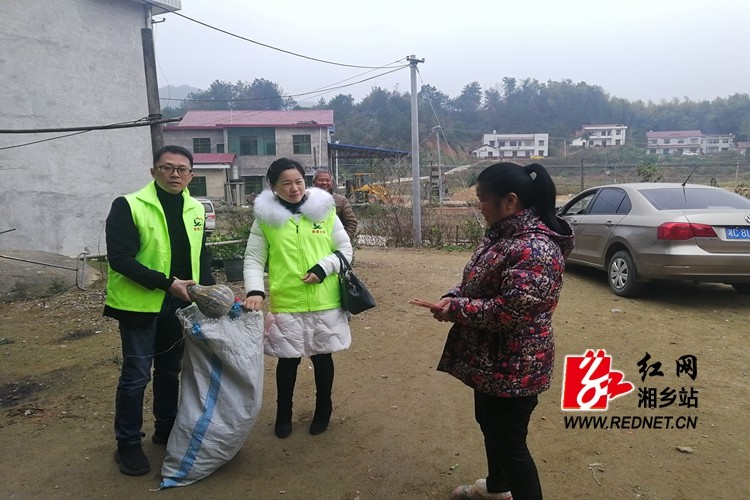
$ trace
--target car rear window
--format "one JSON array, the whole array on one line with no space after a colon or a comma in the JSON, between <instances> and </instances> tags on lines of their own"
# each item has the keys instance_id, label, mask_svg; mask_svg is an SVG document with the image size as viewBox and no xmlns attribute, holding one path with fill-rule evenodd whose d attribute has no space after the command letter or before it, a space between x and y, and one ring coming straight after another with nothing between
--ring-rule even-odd
<instances>
[{"instance_id":1,"label":"car rear window","mask_svg":"<svg viewBox=\"0 0 750 500\"><path fill-rule=\"evenodd\" d=\"M750 209L750 200L731 192L719 189L683 188L666 188L662 189L648 189L639 191L656 209L661 210L700 209L723 208Z\"/></svg>"},{"instance_id":2,"label":"car rear window","mask_svg":"<svg viewBox=\"0 0 750 500\"><path fill-rule=\"evenodd\" d=\"M203 202L202 203L207 213L213 213L213 207L211 203Z\"/></svg>"}]
</instances>

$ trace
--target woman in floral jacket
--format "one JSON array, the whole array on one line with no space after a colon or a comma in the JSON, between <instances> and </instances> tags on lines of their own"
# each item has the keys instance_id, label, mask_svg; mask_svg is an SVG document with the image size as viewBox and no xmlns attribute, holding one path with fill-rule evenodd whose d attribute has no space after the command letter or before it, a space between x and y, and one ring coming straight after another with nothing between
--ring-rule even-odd
<instances>
[{"instance_id":1,"label":"woman in floral jacket","mask_svg":"<svg viewBox=\"0 0 750 500\"><path fill-rule=\"evenodd\" d=\"M536 466L526 445L528 422L537 402L537 395L549 387L554 361L554 344L551 319L560 295L565 258L572 248L574 239L570 226L555 214L555 186L544 167L538 164L523 166L512 163L497 163L487 168L478 176L476 189L481 211L487 223L486 235L464 270L462 282L445 294L432 311L436 319L453 323L438 368L456 377L474 390L475 417L483 432L489 472L486 478L455 488L453 499L503 499L512 497L516 500L543 498Z\"/></svg>"}]
</instances>

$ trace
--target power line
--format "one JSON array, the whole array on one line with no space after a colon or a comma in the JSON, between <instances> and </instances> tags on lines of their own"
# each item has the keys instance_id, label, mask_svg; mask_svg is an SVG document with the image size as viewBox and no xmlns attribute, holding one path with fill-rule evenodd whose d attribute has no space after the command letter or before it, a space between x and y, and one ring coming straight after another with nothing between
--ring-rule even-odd
<instances>
[{"instance_id":1,"label":"power line","mask_svg":"<svg viewBox=\"0 0 750 500\"><path fill-rule=\"evenodd\" d=\"M330 87L322 91L313 91L286 97L291 97L314 94L313 98L326 93L377 78L404 68L409 66L407 65L397 68L396 68L384 73L367 78L354 83L335 87ZM252 101L273 99L278 97L267 97L265 98L233 99L219 99L191 100L183 99L183 101L192 102L243 102ZM236 120L241 119L245 115L250 115L262 110L226 110L234 112L233 119ZM213 122L203 122L192 126L215 125ZM195 110L198 111L207 111L205 110ZM173 101L178 99L169 99Z\"/></svg>"},{"instance_id":2,"label":"power line","mask_svg":"<svg viewBox=\"0 0 750 500\"><path fill-rule=\"evenodd\" d=\"M13 146L0 147L0 150L6 150L21 147L27 146L44 142L60 139L89 132L89 130L85 130L72 133L39 140L20 144L12 145Z\"/></svg>"},{"instance_id":3,"label":"power line","mask_svg":"<svg viewBox=\"0 0 750 500\"><path fill-rule=\"evenodd\" d=\"M451 147L444 130L437 115L436 111L431 101L428 96L424 96L430 106L437 124L438 130L438 134L442 133L444 139L448 148L449 153L454 163L454 165L458 166L458 162L457 159L453 153L453 148ZM426 85L421 76L421 73L417 67L417 73L423 86Z\"/></svg>"},{"instance_id":4,"label":"power line","mask_svg":"<svg viewBox=\"0 0 750 500\"><path fill-rule=\"evenodd\" d=\"M153 124L158 124L178 121L182 118L152 120L147 118L143 118L132 122L122 122L113 124L82 127L52 128L40 129L30 129L0 130L0 134L32 134L62 132L73 132L71 133L57 136L29 142L2 147L0 147L0 150L7 150L60 139L97 130L109 130L150 126Z\"/></svg>"},{"instance_id":5,"label":"power line","mask_svg":"<svg viewBox=\"0 0 750 500\"><path fill-rule=\"evenodd\" d=\"M142 118L137 120L126 122L121 122L105 125L80 126L74 127L52 128L20 129L0 129L0 134L26 134L45 133L68 132L84 132L96 130L105 130L149 126L153 124L158 124L178 121L182 118L159 119L155 120L148 118Z\"/></svg>"},{"instance_id":6,"label":"power line","mask_svg":"<svg viewBox=\"0 0 750 500\"><path fill-rule=\"evenodd\" d=\"M178 16L193 22L230 36L261 46L284 53L298 57L322 63L327 64L345 67L364 69L380 69L381 67L348 64L335 62L304 55L280 48L254 40L248 38L228 31L190 17L175 11L170 12ZM157 6L157 5L147 0L143 0L151 6Z\"/></svg>"},{"instance_id":7,"label":"power line","mask_svg":"<svg viewBox=\"0 0 750 500\"><path fill-rule=\"evenodd\" d=\"M351 83L345 85L324 87L312 91L296 94L279 95L270 97L242 98L238 99L199 99L185 98L181 99L177 98L160 98L160 100L171 101L204 102L247 102L286 98L292 98L312 95L313 94L321 95L333 91L352 86L381 77L405 68L410 66L408 64L393 68L388 71ZM356 76L335 83L331 85L356 78ZM380 68L392 68L391 66L384 66Z\"/></svg>"}]
</instances>

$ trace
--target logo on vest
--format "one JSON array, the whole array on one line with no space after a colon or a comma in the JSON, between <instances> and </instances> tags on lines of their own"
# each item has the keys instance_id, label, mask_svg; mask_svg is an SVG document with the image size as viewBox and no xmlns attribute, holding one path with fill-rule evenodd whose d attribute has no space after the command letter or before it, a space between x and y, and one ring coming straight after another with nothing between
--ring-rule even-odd
<instances>
[{"instance_id":1,"label":"logo on vest","mask_svg":"<svg viewBox=\"0 0 750 500\"><path fill-rule=\"evenodd\" d=\"M324 227L322 223L313 223L312 232L314 234L326 234L325 228Z\"/></svg>"},{"instance_id":2,"label":"logo on vest","mask_svg":"<svg viewBox=\"0 0 750 500\"><path fill-rule=\"evenodd\" d=\"M203 227L204 222L204 218L200 217L195 217L193 223L193 230L196 231L201 231Z\"/></svg>"}]
</instances>

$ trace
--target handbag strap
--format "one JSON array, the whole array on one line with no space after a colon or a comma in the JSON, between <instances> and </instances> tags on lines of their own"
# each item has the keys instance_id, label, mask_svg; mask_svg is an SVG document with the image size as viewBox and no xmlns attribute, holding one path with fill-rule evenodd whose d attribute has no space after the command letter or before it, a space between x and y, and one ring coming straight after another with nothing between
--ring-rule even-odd
<instances>
[{"instance_id":1,"label":"handbag strap","mask_svg":"<svg viewBox=\"0 0 750 500\"><path fill-rule=\"evenodd\" d=\"M342 265L342 268L344 268L350 271L352 270L352 268L350 264L346 258L339 250L335 250L334 252L338 257Z\"/></svg>"}]
</instances>

